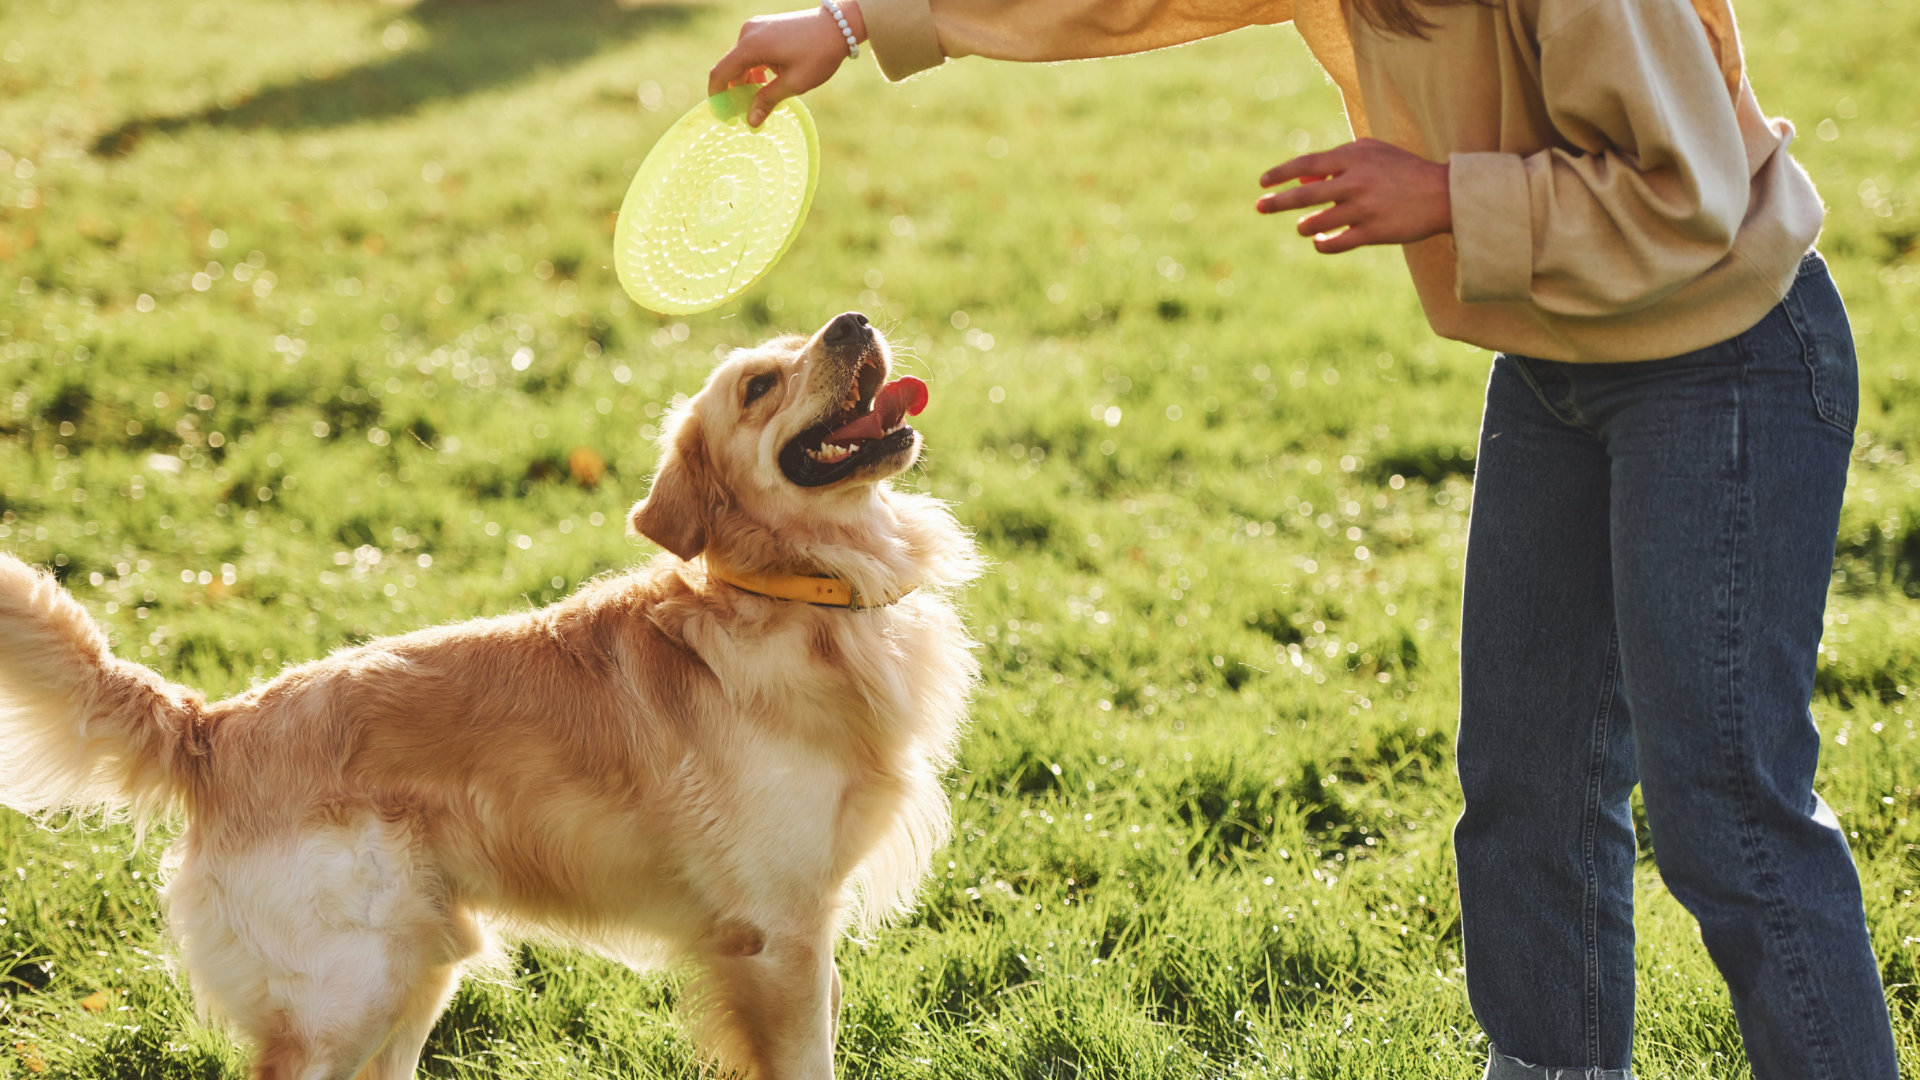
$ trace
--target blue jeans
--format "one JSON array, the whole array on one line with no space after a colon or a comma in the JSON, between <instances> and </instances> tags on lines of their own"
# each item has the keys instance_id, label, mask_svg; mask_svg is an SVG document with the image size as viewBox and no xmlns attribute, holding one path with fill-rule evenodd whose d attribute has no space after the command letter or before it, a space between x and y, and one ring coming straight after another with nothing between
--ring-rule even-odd
<instances>
[{"instance_id":1,"label":"blue jeans","mask_svg":"<svg viewBox=\"0 0 1920 1080\"><path fill-rule=\"evenodd\" d=\"M1466 808L1455 830L1469 998L1494 1048L1487 1077L1625 1079L1629 1067L1634 991L1632 883L1636 846L1628 796L1641 785L1658 868L1670 891L1698 920L1705 945L1728 985L1756 1080L1891 1080L1897 1073L1886 1000L1869 942L1858 878L1837 820L1812 790L1820 740L1808 710L1857 408L1856 359L1844 307L1822 260L1810 253L1786 299L1748 332L1706 349L1658 361L1577 365L1500 354L1492 368L1478 453L1465 575L1459 768Z\"/></svg>"}]
</instances>

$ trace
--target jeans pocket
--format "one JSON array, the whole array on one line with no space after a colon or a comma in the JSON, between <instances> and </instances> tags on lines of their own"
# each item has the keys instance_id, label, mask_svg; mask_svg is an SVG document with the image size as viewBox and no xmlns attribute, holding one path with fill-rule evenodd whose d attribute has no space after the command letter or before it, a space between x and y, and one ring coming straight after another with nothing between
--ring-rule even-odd
<instances>
[{"instance_id":1,"label":"jeans pocket","mask_svg":"<svg viewBox=\"0 0 1920 1080\"><path fill-rule=\"evenodd\" d=\"M1811 252L1802 263L1799 275L1782 304L1799 342L1802 359L1807 369L1812 402L1821 419L1852 436L1857 420L1859 391L1855 345L1844 304L1820 255Z\"/></svg>"}]
</instances>

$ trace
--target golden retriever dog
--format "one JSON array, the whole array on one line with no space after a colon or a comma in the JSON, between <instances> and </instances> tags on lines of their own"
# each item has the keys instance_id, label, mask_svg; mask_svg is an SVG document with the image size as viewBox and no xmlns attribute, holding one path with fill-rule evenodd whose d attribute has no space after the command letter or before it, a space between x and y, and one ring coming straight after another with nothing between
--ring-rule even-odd
<instances>
[{"instance_id":1,"label":"golden retriever dog","mask_svg":"<svg viewBox=\"0 0 1920 1080\"><path fill-rule=\"evenodd\" d=\"M112 654L106 635L50 576L0 554L0 803L31 813L122 807L139 820L178 811L186 824L169 854L167 922L201 1008L231 1023L253 1047L262 1080L394 1080L411 1076L431 1026L495 930L560 938L641 966L688 959L699 971L690 999L702 1048L727 1068L755 1078L830 1078L839 986L833 946L849 925L874 926L907 908L950 824L943 784L978 669L949 592L978 573L973 545L941 502L888 483L917 460L923 440L903 419L925 402L923 383L889 377L891 350L863 316L848 312L816 332L734 352L665 426L656 477L629 526L667 549L633 572L601 578L541 610L427 629L342 650L217 703ZM762 594L818 585L852 604L811 603Z\"/></svg>"}]
</instances>

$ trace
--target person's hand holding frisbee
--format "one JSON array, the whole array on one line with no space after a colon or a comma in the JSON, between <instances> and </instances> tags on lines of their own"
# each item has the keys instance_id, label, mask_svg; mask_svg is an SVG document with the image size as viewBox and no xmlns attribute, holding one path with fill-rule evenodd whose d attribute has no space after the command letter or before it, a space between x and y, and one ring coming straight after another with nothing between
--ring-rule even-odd
<instances>
[{"instance_id":1,"label":"person's hand holding frisbee","mask_svg":"<svg viewBox=\"0 0 1920 1080\"><path fill-rule=\"evenodd\" d=\"M748 126L757 128L781 100L807 92L827 81L850 55L849 31L855 43L866 41L866 27L857 0L838 0L839 9L850 30L844 32L826 6L752 18L743 25L735 46L710 70L708 92L711 96L756 79L751 78L755 68L768 68L777 76L757 91L747 117Z\"/></svg>"}]
</instances>

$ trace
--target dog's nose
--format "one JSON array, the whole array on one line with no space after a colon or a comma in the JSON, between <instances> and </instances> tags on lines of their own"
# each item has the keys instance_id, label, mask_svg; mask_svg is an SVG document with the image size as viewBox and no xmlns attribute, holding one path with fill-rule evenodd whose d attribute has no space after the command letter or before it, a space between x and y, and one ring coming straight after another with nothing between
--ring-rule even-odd
<instances>
[{"instance_id":1,"label":"dog's nose","mask_svg":"<svg viewBox=\"0 0 1920 1080\"><path fill-rule=\"evenodd\" d=\"M869 322L862 313L850 311L838 316L828 324L821 338L826 344L837 344L864 332Z\"/></svg>"}]
</instances>

